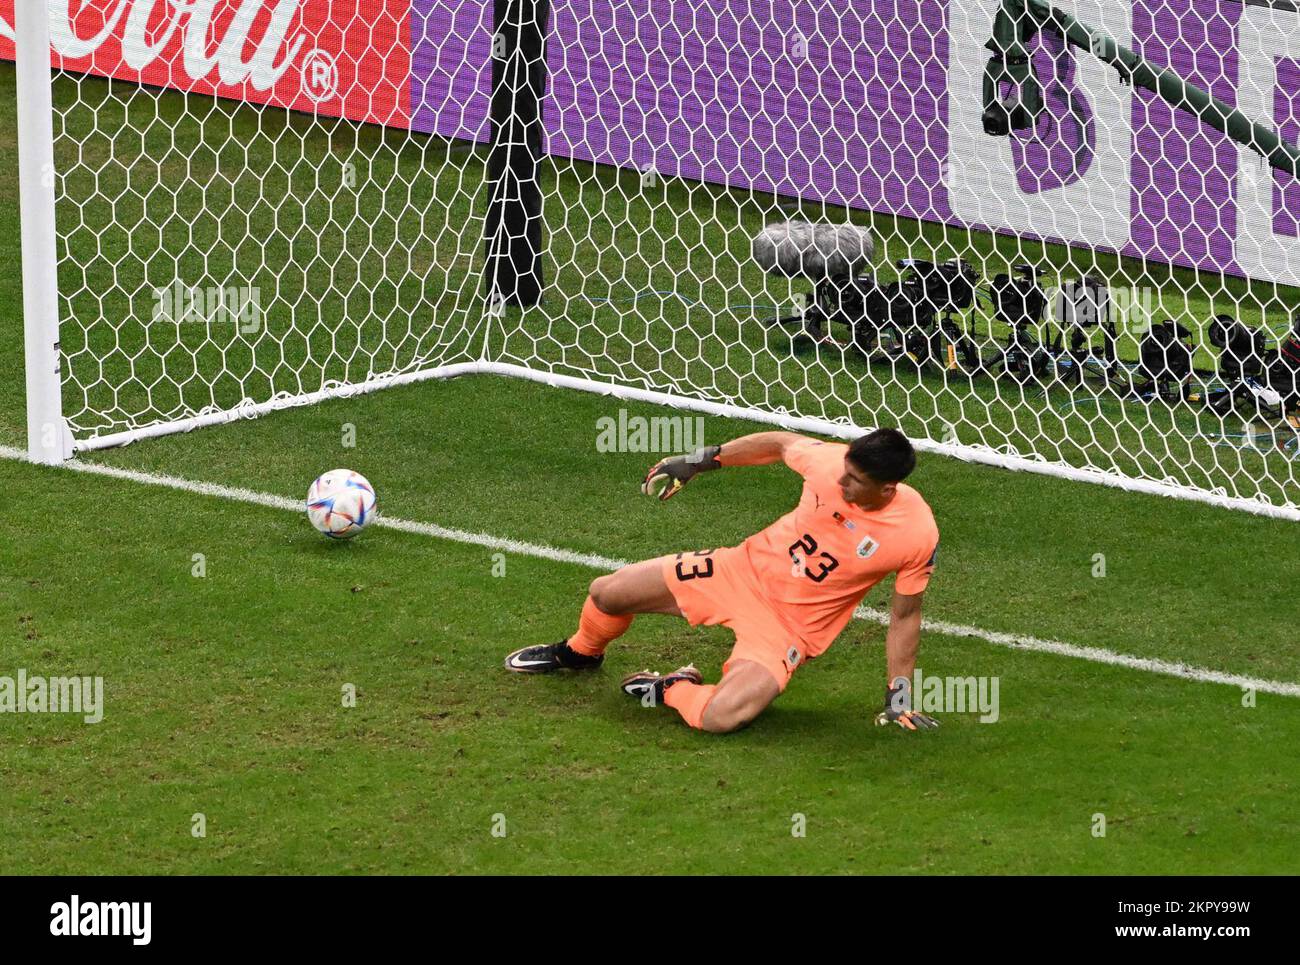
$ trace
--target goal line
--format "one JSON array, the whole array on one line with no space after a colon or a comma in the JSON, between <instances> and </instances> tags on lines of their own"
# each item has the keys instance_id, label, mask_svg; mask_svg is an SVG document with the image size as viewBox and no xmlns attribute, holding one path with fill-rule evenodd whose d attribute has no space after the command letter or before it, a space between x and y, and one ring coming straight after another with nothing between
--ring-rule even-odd
<instances>
[{"instance_id":1,"label":"goal line","mask_svg":"<svg viewBox=\"0 0 1300 965\"><path fill-rule=\"evenodd\" d=\"M335 398L348 398L386 388L432 380L474 375L512 377L560 388L583 391L628 401L640 402L774 426L782 429L850 440L876 427L860 426L739 405L697 399L620 384L555 373L510 363L481 361L462 363L331 387L316 392L201 414L188 419L86 439L74 443L74 452L90 452L193 429L263 416L283 409L313 404ZM911 440L918 451L950 457L973 464L1097 484L1125 491L1207 504L1285 520L1300 521L1300 508L1273 505L1265 501L1199 490L1172 483L1129 477L996 451L976 444L950 444L919 438Z\"/></svg>"}]
</instances>

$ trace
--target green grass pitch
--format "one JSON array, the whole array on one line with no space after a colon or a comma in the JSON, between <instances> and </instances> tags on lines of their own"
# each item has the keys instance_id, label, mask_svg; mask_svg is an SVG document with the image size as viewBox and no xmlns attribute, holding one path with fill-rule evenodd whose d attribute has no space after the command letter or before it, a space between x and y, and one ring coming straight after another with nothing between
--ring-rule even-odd
<instances>
[{"instance_id":1,"label":"green grass pitch","mask_svg":"<svg viewBox=\"0 0 1300 965\"><path fill-rule=\"evenodd\" d=\"M1300 698L1243 690L927 631L919 660L926 673L1000 678L1000 721L948 713L938 733L910 735L870 724L883 694L883 628L858 621L750 729L721 738L688 731L671 711L645 710L616 690L621 673L694 661L713 678L730 648L728 632L642 616L596 674L560 679L511 677L499 665L507 649L569 633L594 569L508 552L502 576L489 548L378 528L350 545L323 541L299 513L0 459L0 484L11 505L0 544L0 673L102 675L107 707L96 726L67 715L0 715L0 873L682 873L1300 873L1295 749L1300 741ZM95 454L89 461L299 498L317 472L347 464L373 479L385 514L623 560L736 542L785 511L798 495L797 477L778 467L712 473L664 506L635 493L649 456L595 451L598 418L617 414L619 402L500 378L474 377L397 389ZM1278 681L1300 681L1293 592L1300 576L1294 524L924 456L913 481L935 507L944 545L925 608L930 618ZM0 311L13 336L0 342L0 444L23 445L21 294L16 270L0 274ZM11 266L19 259L12 67L0 69L0 231ZM716 442L757 427L708 417L704 438ZM341 446L345 424L356 427L356 448ZM205 815L206 837L191 835L193 815ZM1092 576L1096 553L1106 556L1106 577ZM1106 815L1106 836L1094 837L1094 814ZM626 405L634 416L664 414L650 406ZM806 818L806 836L791 835L797 814Z\"/></svg>"}]
</instances>

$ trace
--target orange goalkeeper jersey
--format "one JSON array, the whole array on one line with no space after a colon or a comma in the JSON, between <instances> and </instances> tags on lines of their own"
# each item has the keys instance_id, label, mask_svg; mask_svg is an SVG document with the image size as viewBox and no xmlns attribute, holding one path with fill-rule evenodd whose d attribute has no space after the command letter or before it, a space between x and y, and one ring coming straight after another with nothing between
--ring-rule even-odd
<instances>
[{"instance_id":1,"label":"orange goalkeeper jersey","mask_svg":"<svg viewBox=\"0 0 1300 965\"><path fill-rule=\"evenodd\" d=\"M939 535L930 507L915 489L900 482L895 497L883 508L871 512L845 502L838 481L842 475L848 446L808 439L786 449L786 463L805 478L799 506L742 543L756 585L783 624L806 644L808 657L823 653L840 633L867 592L890 573L897 572L896 591L903 594L918 594L926 588L935 564Z\"/></svg>"}]
</instances>

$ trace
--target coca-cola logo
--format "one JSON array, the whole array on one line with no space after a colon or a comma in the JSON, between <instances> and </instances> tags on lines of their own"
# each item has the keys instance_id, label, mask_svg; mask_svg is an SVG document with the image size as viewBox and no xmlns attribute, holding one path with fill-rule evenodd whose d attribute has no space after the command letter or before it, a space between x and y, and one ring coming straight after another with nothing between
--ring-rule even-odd
<instances>
[{"instance_id":1,"label":"coca-cola logo","mask_svg":"<svg viewBox=\"0 0 1300 965\"><path fill-rule=\"evenodd\" d=\"M216 70L221 85L249 84L257 92L269 91L293 65L308 36L301 30L289 40L289 32L298 20L302 0L172 0L108 0L92 4L78 0L49 0L50 46L59 57L73 60L93 57L112 38L120 43L122 65L140 72L164 56L173 44L179 42L179 60L186 74L195 82L207 78ZM14 27L0 18L0 37L14 39ZM252 36L255 25L264 24L258 37Z\"/></svg>"}]
</instances>

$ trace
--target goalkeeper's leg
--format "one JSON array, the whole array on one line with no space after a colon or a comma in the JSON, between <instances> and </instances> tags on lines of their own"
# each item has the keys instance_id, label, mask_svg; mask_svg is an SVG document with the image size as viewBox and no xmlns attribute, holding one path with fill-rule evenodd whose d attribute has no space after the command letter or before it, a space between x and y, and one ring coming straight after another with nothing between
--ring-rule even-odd
<instances>
[{"instance_id":1,"label":"goalkeeper's leg","mask_svg":"<svg viewBox=\"0 0 1300 965\"><path fill-rule=\"evenodd\" d=\"M577 653L593 657L602 656L608 644L626 631L635 614L652 613L681 616L681 612L664 579L662 560L652 559L629 565L593 581L580 616L577 632L567 640L568 647Z\"/></svg>"},{"instance_id":2,"label":"goalkeeper's leg","mask_svg":"<svg viewBox=\"0 0 1300 965\"><path fill-rule=\"evenodd\" d=\"M663 560L655 559L632 564L593 581L580 615L577 632L559 643L526 647L511 653L504 663L508 670L524 673L540 673L566 669L594 669L602 664L604 652L609 643L624 633L637 613L657 613L681 616L681 612L663 577Z\"/></svg>"},{"instance_id":3,"label":"goalkeeper's leg","mask_svg":"<svg viewBox=\"0 0 1300 965\"><path fill-rule=\"evenodd\" d=\"M676 680L663 690L661 702L675 709L689 726L711 733L729 733L745 726L763 712L781 692L781 688L768 667L750 660L733 659L726 665L721 681L713 686L694 680Z\"/></svg>"}]
</instances>

